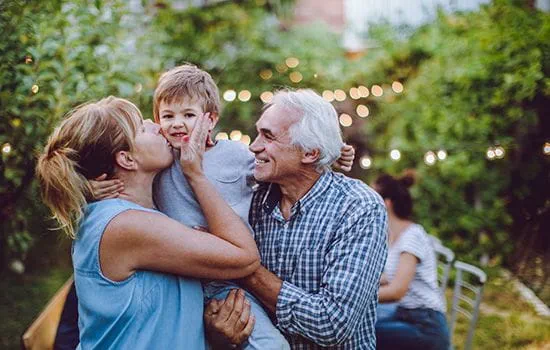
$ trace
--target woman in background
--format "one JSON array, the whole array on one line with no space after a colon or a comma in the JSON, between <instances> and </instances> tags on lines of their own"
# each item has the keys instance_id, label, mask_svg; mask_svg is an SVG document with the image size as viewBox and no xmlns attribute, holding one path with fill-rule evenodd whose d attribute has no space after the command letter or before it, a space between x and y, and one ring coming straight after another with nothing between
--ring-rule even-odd
<instances>
[{"instance_id":1,"label":"woman in background","mask_svg":"<svg viewBox=\"0 0 550 350\"><path fill-rule=\"evenodd\" d=\"M413 202L408 188L414 183L413 173L409 173L400 178L395 178L389 175L381 175L372 186L384 199L388 213L388 233L389 247L388 256L379 292L379 316L376 326L377 348L382 350L391 349L430 349L447 350L449 346L449 338L445 315L445 303L439 291L437 283L437 262L431 242L423 227L411 220Z\"/></svg>"}]
</instances>

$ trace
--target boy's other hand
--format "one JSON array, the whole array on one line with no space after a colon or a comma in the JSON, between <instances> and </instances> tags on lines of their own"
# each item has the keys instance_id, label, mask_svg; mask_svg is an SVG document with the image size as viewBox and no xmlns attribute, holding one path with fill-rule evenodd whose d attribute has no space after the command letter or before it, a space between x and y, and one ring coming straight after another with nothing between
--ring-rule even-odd
<instances>
[{"instance_id":1,"label":"boy's other hand","mask_svg":"<svg viewBox=\"0 0 550 350\"><path fill-rule=\"evenodd\" d=\"M341 149L341 153L340 157L333 165L334 168L337 169L347 172L351 171L351 170L355 156L355 149L350 145L345 144Z\"/></svg>"},{"instance_id":2,"label":"boy's other hand","mask_svg":"<svg viewBox=\"0 0 550 350\"><path fill-rule=\"evenodd\" d=\"M92 190L92 200L101 200L113 198L117 198L124 189L124 184L122 180L116 179L107 180L107 174L103 174L93 180L89 180L90 185Z\"/></svg>"}]
</instances>

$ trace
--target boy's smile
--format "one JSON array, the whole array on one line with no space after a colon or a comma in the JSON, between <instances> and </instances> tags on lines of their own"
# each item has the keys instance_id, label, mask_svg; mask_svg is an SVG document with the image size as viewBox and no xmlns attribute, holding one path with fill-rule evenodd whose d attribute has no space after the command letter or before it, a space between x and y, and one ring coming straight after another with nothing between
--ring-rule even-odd
<instances>
[{"instance_id":1,"label":"boy's smile","mask_svg":"<svg viewBox=\"0 0 550 350\"><path fill-rule=\"evenodd\" d=\"M159 120L161 129L163 134L173 148L180 149L182 137L192 134L197 118L206 112L203 109L203 104L199 99L184 97L172 100L171 102L162 101L159 106ZM211 121L210 130L214 127L217 121L217 117L211 117Z\"/></svg>"}]
</instances>

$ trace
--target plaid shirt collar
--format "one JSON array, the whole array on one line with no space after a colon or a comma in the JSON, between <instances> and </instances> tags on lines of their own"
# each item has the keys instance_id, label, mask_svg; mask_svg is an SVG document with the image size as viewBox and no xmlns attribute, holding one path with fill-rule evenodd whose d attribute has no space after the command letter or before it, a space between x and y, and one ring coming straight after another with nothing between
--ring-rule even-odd
<instances>
[{"instance_id":1,"label":"plaid shirt collar","mask_svg":"<svg viewBox=\"0 0 550 350\"><path fill-rule=\"evenodd\" d=\"M314 203L316 199L328 189L333 179L333 175L331 171L324 171L319 178L308 192L294 204L291 209L291 218L299 214L304 212ZM281 199L282 193L279 185L274 183L270 183L262 204L262 208L266 214L271 214L277 206Z\"/></svg>"}]
</instances>

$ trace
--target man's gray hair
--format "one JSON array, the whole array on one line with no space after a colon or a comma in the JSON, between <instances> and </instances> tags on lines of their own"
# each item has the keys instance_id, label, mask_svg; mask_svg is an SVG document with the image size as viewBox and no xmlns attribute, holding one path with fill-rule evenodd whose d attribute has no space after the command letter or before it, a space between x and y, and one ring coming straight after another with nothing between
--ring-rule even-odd
<instances>
[{"instance_id":1,"label":"man's gray hair","mask_svg":"<svg viewBox=\"0 0 550 350\"><path fill-rule=\"evenodd\" d=\"M332 163L340 157L342 145L344 145L338 120L337 112L332 105L312 90L308 89L303 89L295 91L282 90L275 93L272 103L292 111L296 111L300 116L300 120L293 124L289 130L292 143L307 152L319 149L319 158L316 164L316 170L320 173L330 170Z\"/></svg>"}]
</instances>

